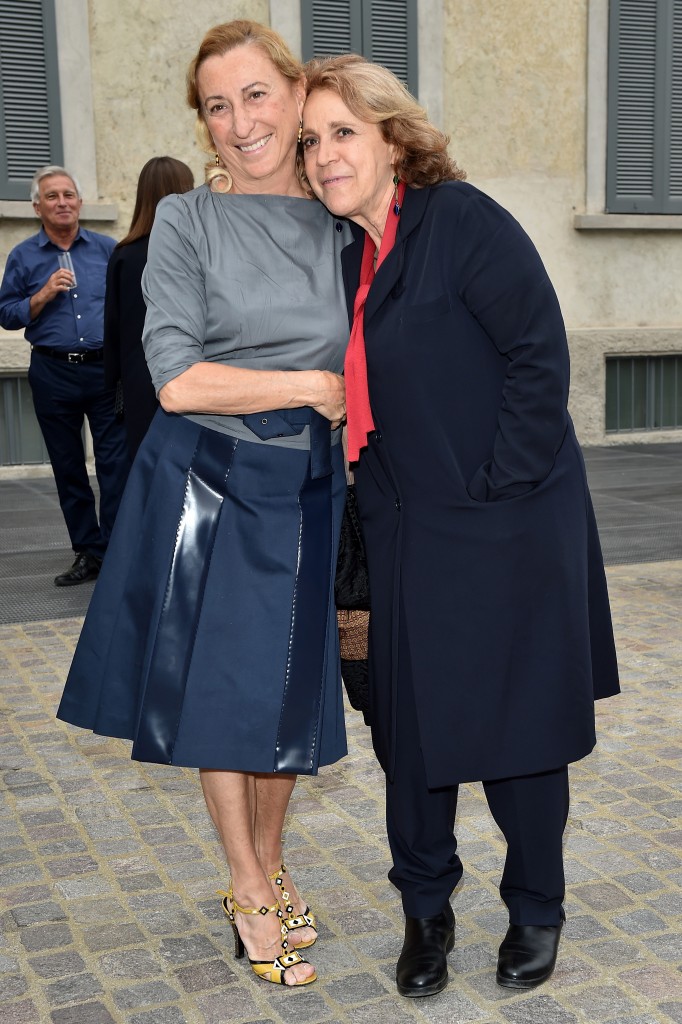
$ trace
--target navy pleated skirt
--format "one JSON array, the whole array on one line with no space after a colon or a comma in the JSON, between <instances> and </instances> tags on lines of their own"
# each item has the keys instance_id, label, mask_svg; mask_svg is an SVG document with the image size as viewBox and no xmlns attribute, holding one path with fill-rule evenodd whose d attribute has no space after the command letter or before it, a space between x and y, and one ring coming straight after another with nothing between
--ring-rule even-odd
<instances>
[{"instance_id":1,"label":"navy pleated skirt","mask_svg":"<svg viewBox=\"0 0 682 1024\"><path fill-rule=\"evenodd\" d=\"M312 477L310 452L236 439L159 409L135 461L76 650L58 713L60 719L101 734L133 740L133 759L189 767L312 774L346 754L333 579L346 483L341 445L331 448L332 472Z\"/></svg>"}]
</instances>

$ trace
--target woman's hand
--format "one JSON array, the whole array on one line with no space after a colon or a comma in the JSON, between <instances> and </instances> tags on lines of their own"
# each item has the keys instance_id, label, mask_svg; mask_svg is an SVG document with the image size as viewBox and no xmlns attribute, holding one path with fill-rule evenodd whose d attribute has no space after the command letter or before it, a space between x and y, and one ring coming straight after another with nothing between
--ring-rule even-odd
<instances>
[{"instance_id":1,"label":"woman's hand","mask_svg":"<svg viewBox=\"0 0 682 1024\"><path fill-rule=\"evenodd\" d=\"M310 377L309 385L312 397L308 404L319 413L330 421L332 428L337 428L345 422L346 414L345 382L343 377L330 371L302 371L308 373Z\"/></svg>"}]
</instances>

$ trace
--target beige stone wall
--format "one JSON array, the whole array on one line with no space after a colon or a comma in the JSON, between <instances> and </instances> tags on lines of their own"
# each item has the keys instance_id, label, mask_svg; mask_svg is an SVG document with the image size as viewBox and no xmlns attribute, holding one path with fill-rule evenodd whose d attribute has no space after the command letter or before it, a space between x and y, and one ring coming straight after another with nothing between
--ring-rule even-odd
<instances>
[{"instance_id":1,"label":"beige stone wall","mask_svg":"<svg viewBox=\"0 0 682 1024\"><path fill-rule=\"evenodd\" d=\"M205 31L212 25L239 17L246 17L267 23L269 19L269 0L203 0L193 3L182 0L119 0L90 0L91 52L95 114L98 181L102 197L119 204L120 218L115 234L122 236L129 224L139 170L151 156L170 155L189 163L198 185L203 180L204 157L194 140L194 115L185 104L185 76L187 67Z\"/></svg>"},{"instance_id":2,"label":"beige stone wall","mask_svg":"<svg viewBox=\"0 0 682 1024\"><path fill-rule=\"evenodd\" d=\"M488 0L445 0L444 66L445 70L444 126L452 138L452 152L467 171L470 180L511 210L536 242L557 289L570 328L682 325L682 231L577 231L573 226L573 214L585 208L587 78L586 71L588 0L530 0L524 3L489 4Z\"/></svg>"}]
</instances>

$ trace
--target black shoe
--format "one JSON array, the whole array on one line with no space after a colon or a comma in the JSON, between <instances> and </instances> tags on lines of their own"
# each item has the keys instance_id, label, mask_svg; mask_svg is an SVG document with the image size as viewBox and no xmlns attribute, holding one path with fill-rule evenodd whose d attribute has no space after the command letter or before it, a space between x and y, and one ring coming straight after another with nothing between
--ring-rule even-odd
<instances>
[{"instance_id":1,"label":"black shoe","mask_svg":"<svg viewBox=\"0 0 682 1024\"><path fill-rule=\"evenodd\" d=\"M510 925L499 950L496 980L501 987L516 989L531 989L541 984L549 978L554 971L563 921L555 926Z\"/></svg>"},{"instance_id":2,"label":"black shoe","mask_svg":"<svg viewBox=\"0 0 682 1024\"><path fill-rule=\"evenodd\" d=\"M78 585L96 579L99 574L101 563L100 559L86 552L81 552L76 555L76 558L70 570L55 577L54 582L56 586L61 587Z\"/></svg>"},{"instance_id":3,"label":"black shoe","mask_svg":"<svg viewBox=\"0 0 682 1024\"><path fill-rule=\"evenodd\" d=\"M409 997L422 997L437 994L446 987L448 979L448 973L446 956L454 946L455 928L455 918L449 901L442 912L435 917L423 918L406 917L404 945L398 961L396 975L398 994Z\"/></svg>"}]
</instances>

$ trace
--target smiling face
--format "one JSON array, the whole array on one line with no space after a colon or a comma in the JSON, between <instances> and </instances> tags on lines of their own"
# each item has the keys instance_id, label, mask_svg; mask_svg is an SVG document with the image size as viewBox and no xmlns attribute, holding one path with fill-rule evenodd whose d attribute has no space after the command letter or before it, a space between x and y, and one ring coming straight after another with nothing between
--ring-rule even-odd
<instances>
[{"instance_id":1,"label":"smiling face","mask_svg":"<svg viewBox=\"0 0 682 1024\"><path fill-rule=\"evenodd\" d=\"M303 142L306 173L315 194L334 215L346 217L366 228L376 242L382 235L393 190L395 147L384 140L379 126L361 120L351 112L337 93L327 89L317 89L307 97L303 117Z\"/></svg>"},{"instance_id":2,"label":"smiling face","mask_svg":"<svg viewBox=\"0 0 682 1024\"><path fill-rule=\"evenodd\" d=\"M233 178L235 192L304 195L294 170L299 123L305 94L303 82L293 82L283 76L259 46L247 43L218 56L208 57L197 71L197 83L204 119L222 163Z\"/></svg>"},{"instance_id":3,"label":"smiling face","mask_svg":"<svg viewBox=\"0 0 682 1024\"><path fill-rule=\"evenodd\" d=\"M63 237L77 232L79 218L82 202L73 181L65 175L57 174L40 179L38 200L33 204L35 212L42 222L48 235L54 234Z\"/></svg>"}]
</instances>

